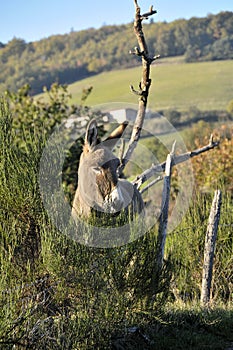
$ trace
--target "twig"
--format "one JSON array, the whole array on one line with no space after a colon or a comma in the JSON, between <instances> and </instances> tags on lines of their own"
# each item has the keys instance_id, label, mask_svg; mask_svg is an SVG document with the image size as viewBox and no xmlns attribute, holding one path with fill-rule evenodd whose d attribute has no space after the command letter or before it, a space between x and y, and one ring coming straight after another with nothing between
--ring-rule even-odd
<instances>
[{"instance_id":1,"label":"twig","mask_svg":"<svg viewBox=\"0 0 233 350\"><path fill-rule=\"evenodd\" d=\"M163 178L162 176L158 176L156 179L151 182L140 191L141 195L142 194L148 190L150 188L163 179ZM139 189L141 185L142 184L138 185L137 183L137 188Z\"/></svg>"},{"instance_id":2,"label":"twig","mask_svg":"<svg viewBox=\"0 0 233 350\"><path fill-rule=\"evenodd\" d=\"M215 141L213 140L213 136L211 135L210 137L209 144L203 147L190 152L184 153L180 155L174 155L173 159L172 166L179 164L188 160L200 154L208 151L218 146L219 145L219 141ZM154 165L145 171L135 179L131 182L135 185L142 184L148 180L151 177L157 173L159 173L165 170L166 162L165 162L158 164Z\"/></svg>"}]
</instances>

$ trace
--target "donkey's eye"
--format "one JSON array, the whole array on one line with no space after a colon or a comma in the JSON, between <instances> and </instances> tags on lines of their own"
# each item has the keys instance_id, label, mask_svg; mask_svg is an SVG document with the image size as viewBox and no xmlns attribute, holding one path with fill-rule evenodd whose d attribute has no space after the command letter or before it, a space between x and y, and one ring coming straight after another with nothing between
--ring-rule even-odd
<instances>
[{"instance_id":1,"label":"donkey's eye","mask_svg":"<svg viewBox=\"0 0 233 350\"><path fill-rule=\"evenodd\" d=\"M102 174L102 168L100 167L93 167L92 169L95 174L98 175Z\"/></svg>"}]
</instances>

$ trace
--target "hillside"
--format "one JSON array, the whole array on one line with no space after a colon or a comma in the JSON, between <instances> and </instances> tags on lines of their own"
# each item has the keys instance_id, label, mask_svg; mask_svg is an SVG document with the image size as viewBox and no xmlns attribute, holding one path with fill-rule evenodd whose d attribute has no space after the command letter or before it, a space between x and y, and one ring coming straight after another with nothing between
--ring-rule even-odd
<instances>
[{"instance_id":1,"label":"hillside","mask_svg":"<svg viewBox=\"0 0 233 350\"><path fill-rule=\"evenodd\" d=\"M151 72L152 82L151 91L149 99L149 108L157 111L169 108L179 110L187 110L195 106L201 110L225 110L229 102L232 98L233 84L233 79L231 79L233 68L233 60L208 62L192 63L187 64L180 58L157 61L156 65L152 66ZM72 103L79 103L81 98L83 88L93 86L93 90L88 99L88 105L96 105L115 102L132 103L137 104L137 97L130 92L129 86L131 83L137 88L141 67L134 68L102 73L98 75L85 79L70 85L69 90L72 95Z\"/></svg>"},{"instance_id":2,"label":"hillside","mask_svg":"<svg viewBox=\"0 0 233 350\"><path fill-rule=\"evenodd\" d=\"M23 39L15 38L6 44L0 43L0 94L7 89L15 91L26 83L31 85L31 94L36 94L42 91L43 86L49 87L54 82L69 84L84 78L107 71L138 66L137 58L129 56L129 50L135 47L136 42L131 23L126 25L114 26L104 26L97 30L92 28L78 32L73 31L64 35L56 35L36 42L26 43ZM150 53L159 54L163 57L167 57L184 55L186 62L212 60L233 59L233 12L222 12L216 15L210 15L204 18L192 18L188 20L180 19L170 23L162 22L154 23L153 21L145 25L145 31Z\"/></svg>"}]
</instances>

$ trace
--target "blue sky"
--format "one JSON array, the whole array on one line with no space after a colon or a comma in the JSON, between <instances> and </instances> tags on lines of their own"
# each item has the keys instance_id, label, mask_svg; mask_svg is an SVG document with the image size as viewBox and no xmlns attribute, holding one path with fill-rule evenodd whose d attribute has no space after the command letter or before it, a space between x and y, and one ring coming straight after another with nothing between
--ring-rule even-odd
<instances>
[{"instance_id":1,"label":"blue sky","mask_svg":"<svg viewBox=\"0 0 233 350\"><path fill-rule=\"evenodd\" d=\"M54 34L60 34L69 33L71 29L76 31L93 27L98 28L105 24L117 24L128 23L133 19L134 9L134 0L117 0L113 1L101 0L30 0L6 0L1 2L0 37L0 42L6 43L14 37L21 38L27 42L39 40ZM186 0L156 0L156 2L145 0L138 0L139 4L143 12L147 11L150 5L154 5L154 8L158 10L158 15L154 16L154 21L171 21L178 18L203 17L210 13L215 14L221 11L233 11L233 0L194 0L190 1Z\"/></svg>"}]
</instances>

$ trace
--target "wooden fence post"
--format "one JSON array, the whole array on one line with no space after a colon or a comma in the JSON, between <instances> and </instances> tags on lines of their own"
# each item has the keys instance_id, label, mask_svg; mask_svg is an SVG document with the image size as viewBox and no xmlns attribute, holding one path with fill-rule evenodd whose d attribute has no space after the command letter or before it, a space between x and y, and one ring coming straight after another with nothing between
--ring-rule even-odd
<instances>
[{"instance_id":1,"label":"wooden fence post","mask_svg":"<svg viewBox=\"0 0 233 350\"><path fill-rule=\"evenodd\" d=\"M211 288L212 276L214 257L215 246L217 235L218 226L220 218L221 203L221 199L222 195L220 190L216 190L212 204L211 211L209 217L208 225L206 234L205 243L204 256L204 260L202 278L201 300L201 304L204 306L208 304L210 300L210 294Z\"/></svg>"},{"instance_id":2,"label":"wooden fence post","mask_svg":"<svg viewBox=\"0 0 233 350\"><path fill-rule=\"evenodd\" d=\"M156 265L155 265L158 272L161 270L163 263L164 255L164 251L166 239L167 231L168 216L169 210L170 187L171 177L171 171L173 163L173 159L175 143L173 146L173 150L167 157L166 163L164 180L162 197L161 212L159 219L158 238L157 242L156 257Z\"/></svg>"}]
</instances>

